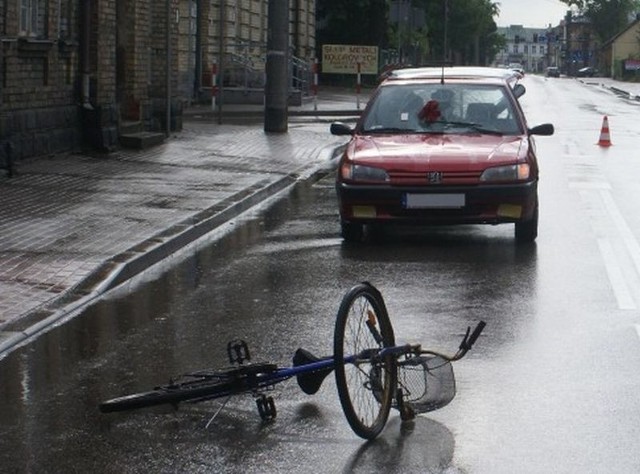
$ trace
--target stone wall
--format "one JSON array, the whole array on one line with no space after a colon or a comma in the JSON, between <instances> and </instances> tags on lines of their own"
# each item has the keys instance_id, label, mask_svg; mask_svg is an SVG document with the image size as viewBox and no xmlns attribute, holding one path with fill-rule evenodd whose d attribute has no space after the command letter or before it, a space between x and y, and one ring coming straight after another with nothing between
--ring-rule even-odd
<instances>
[{"instance_id":1,"label":"stone wall","mask_svg":"<svg viewBox=\"0 0 640 474\"><path fill-rule=\"evenodd\" d=\"M78 66L77 32L69 26L77 23L78 8L69 0L48 3L48 10L40 14L36 30L29 32L20 32L18 19L20 2L4 0L0 9L2 34L0 49L0 74L1 78L0 99L0 145L11 142L13 159L19 160L29 156L56 153L76 146L80 143L78 101L78 86L76 73ZM0 158L4 161L5 147L0 146Z\"/></svg>"},{"instance_id":2,"label":"stone wall","mask_svg":"<svg viewBox=\"0 0 640 474\"><path fill-rule=\"evenodd\" d=\"M268 24L266 0L170 0L169 9L163 0L38 0L38 20L25 31L20 31L20 0L0 0L0 165L5 151L4 143L11 142L14 159L86 148L110 150L118 146L118 132L124 121L139 121L146 130L164 130L167 119L167 92L171 95L170 121L172 130L181 128L182 107L193 99L211 98L211 73L213 64L219 64L221 52L228 67L234 59L249 60L252 80L262 80ZM296 56L311 62L315 48L315 0L290 0L290 32ZM85 39L85 5L89 5L88 26ZM237 68L238 77L246 77L246 65ZM167 59L171 73L169 92L167 88ZM167 48L167 17L169 21L170 48Z\"/></svg>"},{"instance_id":3,"label":"stone wall","mask_svg":"<svg viewBox=\"0 0 640 474\"><path fill-rule=\"evenodd\" d=\"M261 88L264 80L264 71L268 25L268 3L263 0L225 0L223 10L220 1L213 1L206 6L207 10L200 18L202 35L202 67L201 90L196 95L203 99L210 99L211 71L213 64L217 65L218 83L222 80L220 66L222 56L224 72L224 87L236 87ZM315 54L315 0L289 0L289 32L294 55L311 65Z\"/></svg>"}]
</instances>

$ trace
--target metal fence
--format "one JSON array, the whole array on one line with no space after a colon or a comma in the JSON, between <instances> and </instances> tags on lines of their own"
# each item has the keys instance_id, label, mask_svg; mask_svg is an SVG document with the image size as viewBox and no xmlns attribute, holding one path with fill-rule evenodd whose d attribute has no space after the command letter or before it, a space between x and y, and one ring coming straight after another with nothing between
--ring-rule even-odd
<instances>
[{"instance_id":1,"label":"metal fence","mask_svg":"<svg viewBox=\"0 0 640 474\"><path fill-rule=\"evenodd\" d=\"M217 85L222 89L220 95L225 103L236 103L240 102L255 103L262 100L266 79L266 44L254 42L244 42L229 45L224 57L217 81ZM288 79L289 95L301 98L310 96L313 82L313 68L310 62L297 57L290 51L288 59Z\"/></svg>"}]
</instances>

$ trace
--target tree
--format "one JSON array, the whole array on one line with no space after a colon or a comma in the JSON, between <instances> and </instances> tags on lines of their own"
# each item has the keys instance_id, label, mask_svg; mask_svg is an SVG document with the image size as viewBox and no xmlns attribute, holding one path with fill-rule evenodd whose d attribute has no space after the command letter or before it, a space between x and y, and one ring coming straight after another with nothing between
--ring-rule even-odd
<instances>
[{"instance_id":1,"label":"tree","mask_svg":"<svg viewBox=\"0 0 640 474\"><path fill-rule=\"evenodd\" d=\"M427 11L429 30L429 42L432 46L431 53L432 62L445 59L456 64L469 64L484 65L492 61L500 46L496 23L493 18L499 14L498 5L489 0L420 0Z\"/></svg>"},{"instance_id":2,"label":"tree","mask_svg":"<svg viewBox=\"0 0 640 474\"><path fill-rule=\"evenodd\" d=\"M581 14L589 19L598 38L602 43L610 39L626 27L629 21L629 16L640 7L640 1L636 0L559 0L570 6L576 6Z\"/></svg>"},{"instance_id":3,"label":"tree","mask_svg":"<svg viewBox=\"0 0 640 474\"><path fill-rule=\"evenodd\" d=\"M426 23L424 7L415 2L408 0L389 0L389 45L390 51L398 62L406 64L408 63L418 65L423 64L426 58L429 48L428 28Z\"/></svg>"},{"instance_id":4,"label":"tree","mask_svg":"<svg viewBox=\"0 0 640 474\"><path fill-rule=\"evenodd\" d=\"M357 44L376 45L382 48L395 48L399 45L410 46L411 52L409 59L419 65L429 62L440 62L444 59L454 64L468 64L483 65L491 63L501 44L494 18L498 13L498 5L490 0L411 0L411 5L424 10L426 25L419 28L402 28L389 22L390 7L392 0L317 0L316 6L317 16L317 47L319 56L323 44Z\"/></svg>"},{"instance_id":5,"label":"tree","mask_svg":"<svg viewBox=\"0 0 640 474\"><path fill-rule=\"evenodd\" d=\"M387 18L388 8L386 0L317 0L317 19L317 44L320 51L323 44L352 44L386 46L387 42Z\"/></svg>"}]
</instances>

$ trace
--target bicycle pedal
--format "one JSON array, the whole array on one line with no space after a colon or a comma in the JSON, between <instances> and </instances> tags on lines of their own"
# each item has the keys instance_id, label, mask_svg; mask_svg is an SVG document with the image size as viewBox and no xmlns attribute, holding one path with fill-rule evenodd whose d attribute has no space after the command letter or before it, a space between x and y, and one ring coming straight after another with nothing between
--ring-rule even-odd
<instances>
[{"instance_id":1,"label":"bicycle pedal","mask_svg":"<svg viewBox=\"0 0 640 474\"><path fill-rule=\"evenodd\" d=\"M269 421L275 419L277 414L275 403L272 397L270 395L269 397L262 395L256 398L256 403L258 410L260 416L263 421Z\"/></svg>"},{"instance_id":2,"label":"bicycle pedal","mask_svg":"<svg viewBox=\"0 0 640 474\"><path fill-rule=\"evenodd\" d=\"M240 339L236 339L228 342L227 347L227 353L231 364L242 364L246 361L250 361L251 357L248 345L245 341Z\"/></svg>"}]
</instances>

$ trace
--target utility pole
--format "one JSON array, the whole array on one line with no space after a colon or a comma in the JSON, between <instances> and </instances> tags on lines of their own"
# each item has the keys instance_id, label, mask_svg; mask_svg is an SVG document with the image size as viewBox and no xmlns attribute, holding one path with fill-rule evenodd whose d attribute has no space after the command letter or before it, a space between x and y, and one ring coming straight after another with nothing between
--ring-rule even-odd
<instances>
[{"instance_id":1,"label":"utility pole","mask_svg":"<svg viewBox=\"0 0 640 474\"><path fill-rule=\"evenodd\" d=\"M166 84L166 114L165 118L166 122L166 128L165 133L168 138L171 133L171 62L172 58L171 45L171 0L166 0L165 5L165 18L166 34L165 38L166 58L166 74L165 78Z\"/></svg>"},{"instance_id":2,"label":"utility pole","mask_svg":"<svg viewBox=\"0 0 640 474\"><path fill-rule=\"evenodd\" d=\"M222 125L222 117L223 113L222 109L224 104L224 86L225 64L224 58L225 54L225 18L226 0L220 0L219 29L219 42L218 65L218 72L220 79L220 86L217 90L217 97L216 99L218 111L218 123ZM215 86L218 84L212 84Z\"/></svg>"},{"instance_id":3,"label":"utility pole","mask_svg":"<svg viewBox=\"0 0 640 474\"><path fill-rule=\"evenodd\" d=\"M448 23L449 11L448 0L444 0L444 30L443 53L443 65L447 63L448 56L447 52L448 46Z\"/></svg>"},{"instance_id":4,"label":"utility pole","mask_svg":"<svg viewBox=\"0 0 640 474\"><path fill-rule=\"evenodd\" d=\"M288 121L287 101L288 97L288 46L289 41L288 0L270 0L268 6L268 22L267 45L266 74L265 97L264 132L287 133Z\"/></svg>"}]
</instances>

